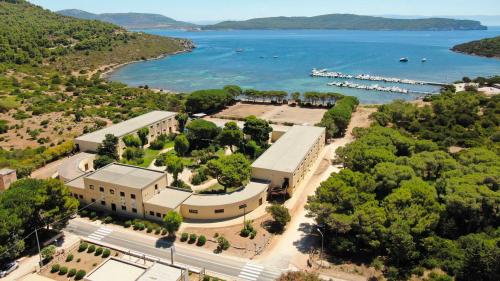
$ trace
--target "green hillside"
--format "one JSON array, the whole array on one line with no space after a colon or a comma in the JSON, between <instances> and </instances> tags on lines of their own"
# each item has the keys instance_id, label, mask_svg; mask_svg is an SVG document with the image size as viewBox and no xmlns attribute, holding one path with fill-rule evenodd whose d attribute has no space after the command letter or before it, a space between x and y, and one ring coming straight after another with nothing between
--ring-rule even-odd
<instances>
[{"instance_id":1,"label":"green hillside","mask_svg":"<svg viewBox=\"0 0 500 281\"><path fill-rule=\"evenodd\" d=\"M122 28L112 24L96 21L81 20L56 14L21 0L0 0L0 43L2 47L0 54L0 63L29 64L40 64L49 63L65 68L73 69L85 67L94 68L99 65L125 62L138 59L155 57L167 53L172 53L184 50L190 44L186 41L137 33L131 33Z\"/></svg>"},{"instance_id":2,"label":"green hillside","mask_svg":"<svg viewBox=\"0 0 500 281\"><path fill-rule=\"evenodd\" d=\"M470 42L454 46L452 49L454 51L468 54L481 56L488 57L493 57L500 58L500 36L497 37L484 39Z\"/></svg>"},{"instance_id":3,"label":"green hillside","mask_svg":"<svg viewBox=\"0 0 500 281\"><path fill-rule=\"evenodd\" d=\"M73 9L72 9L58 11L57 13L64 15L82 19L98 20L115 24L128 29L148 29L152 28L171 29L188 29L196 27L196 25L191 23L179 21L173 19L159 14L141 13L113 13L95 14L80 10Z\"/></svg>"},{"instance_id":4,"label":"green hillside","mask_svg":"<svg viewBox=\"0 0 500 281\"><path fill-rule=\"evenodd\" d=\"M411 19L397 19L378 17L347 14L331 14L312 17L281 17L259 18L242 21L227 21L212 25L204 26L203 29L211 30L212 29L335 29L358 30L482 30L487 28L477 21L449 19L443 18Z\"/></svg>"}]
</instances>

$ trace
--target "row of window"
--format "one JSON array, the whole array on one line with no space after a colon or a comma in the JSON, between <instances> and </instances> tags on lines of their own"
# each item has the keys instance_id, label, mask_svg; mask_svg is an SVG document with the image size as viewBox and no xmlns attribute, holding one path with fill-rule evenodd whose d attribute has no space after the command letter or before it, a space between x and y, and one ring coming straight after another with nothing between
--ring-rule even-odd
<instances>
[{"instance_id":1,"label":"row of window","mask_svg":"<svg viewBox=\"0 0 500 281\"><path fill-rule=\"evenodd\" d=\"M214 212L216 214L224 213L224 209L215 209ZM194 214L198 214L198 210L194 209L189 209L189 213ZM243 204L239 206L240 211L242 209L243 209L247 208L247 204ZM263 205L262 204L263 201L261 197L259 200L259 205Z\"/></svg>"},{"instance_id":2,"label":"row of window","mask_svg":"<svg viewBox=\"0 0 500 281\"><path fill-rule=\"evenodd\" d=\"M101 199L100 203L102 206L106 206L106 201L102 200ZM111 205L113 211L116 211L116 206L113 202ZM124 205L122 205L121 208L122 211L127 211L127 207ZM131 210L133 213L137 213L137 209L135 208L131 208ZM96 199L92 198L91 201L93 203L97 202L96 201Z\"/></svg>"},{"instance_id":3,"label":"row of window","mask_svg":"<svg viewBox=\"0 0 500 281\"><path fill-rule=\"evenodd\" d=\"M113 195L115 194L115 190L114 189L110 189L109 191L111 195ZM104 187L99 187L99 191L103 193L105 192ZM136 199L136 195L134 194L130 194L131 199ZM95 189L94 185L89 185L90 190L94 190ZM120 197L125 197L125 192L120 192ZM155 189L157 189L157 185L155 185Z\"/></svg>"},{"instance_id":4,"label":"row of window","mask_svg":"<svg viewBox=\"0 0 500 281\"><path fill-rule=\"evenodd\" d=\"M150 211L149 214L151 216L155 216L159 218L162 218L166 215L156 212L158 213L156 213L152 211Z\"/></svg>"}]
</instances>

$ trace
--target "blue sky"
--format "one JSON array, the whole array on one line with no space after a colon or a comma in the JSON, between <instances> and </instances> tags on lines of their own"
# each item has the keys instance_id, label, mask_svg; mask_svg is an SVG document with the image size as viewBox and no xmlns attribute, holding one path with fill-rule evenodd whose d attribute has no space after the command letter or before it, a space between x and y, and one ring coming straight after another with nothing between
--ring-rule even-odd
<instances>
[{"instance_id":1,"label":"blue sky","mask_svg":"<svg viewBox=\"0 0 500 281\"><path fill-rule=\"evenodd\" d=\"M437 15L500 15L500 1L495 0L363 0L30 0L30 2L52 10L57 10L75 8L97 13L110 12L139 12L158 13L181 20L198 21L203 20L246 19L256 17L279 16L308 16L332 13L351 13L367 15L422 15L426 16Z\"/></svg>"}]
</instances>

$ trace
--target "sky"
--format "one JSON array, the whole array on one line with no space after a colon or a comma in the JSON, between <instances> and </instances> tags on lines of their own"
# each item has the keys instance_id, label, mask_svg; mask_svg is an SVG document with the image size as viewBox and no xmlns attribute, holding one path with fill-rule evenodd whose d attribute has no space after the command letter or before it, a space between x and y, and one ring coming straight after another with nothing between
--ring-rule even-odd
<instances>
[{"instance_id":1,"label":"sky","mask_svg":"<svg viewBox=\"0 0 500 281\"><path fill-rule=\"evenodd\" d=\"M310 16L333 13L351 13L365 15L419 15L426 16L449 15L500 15L500 0L494 0L360 0L28 0L33 3L54 11L65 9L79 9L95 13L138 12L162 14L176 19L189 21L222 20L232 19L237 20L259 17L278 16Z\"/></svg>"}]
</instances>

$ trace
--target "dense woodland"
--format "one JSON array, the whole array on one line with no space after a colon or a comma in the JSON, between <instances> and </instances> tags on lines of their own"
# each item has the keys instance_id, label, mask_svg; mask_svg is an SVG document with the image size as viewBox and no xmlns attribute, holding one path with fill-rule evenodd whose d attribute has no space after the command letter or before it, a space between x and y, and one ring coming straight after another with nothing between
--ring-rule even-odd
<instances>
[{"instance_id":1,"label":"dense woodland","mask_svg":"<svg viewBox=\"0 0 500 281\"><path fill-rule=\"evenodd\" d=\"M500 280L500 274L500 177L499 136L500 96L487 98L476 93L464 93L459 94L445 93L433 97L430 104L420 107L414 104L400 101L381 106L376 114L372 114L377 123L372 128L355 130L356 141L338 150L339 162L343 163L344 169L334 174L320 186L315 195L309 198L308 209L327 233L327 248L332 256L341 260L351 260L371 263L375 267L384 270L386 276L391 280L407 279L411 274L421 275L425 269L440 268L458 280Z\"/></svg>"},{"instance_id":2,"label":"dense woodland","mask_svg":"<svg viewBox=\"0 0 500 281\"><path fill-rule=\"evenodd\" d=\"M457 45L452 48L453 51L474 55L488 57L493 57L500 58L500 36L497 37L484 39L470 42Z\"/></svg>"}]
</instances>

